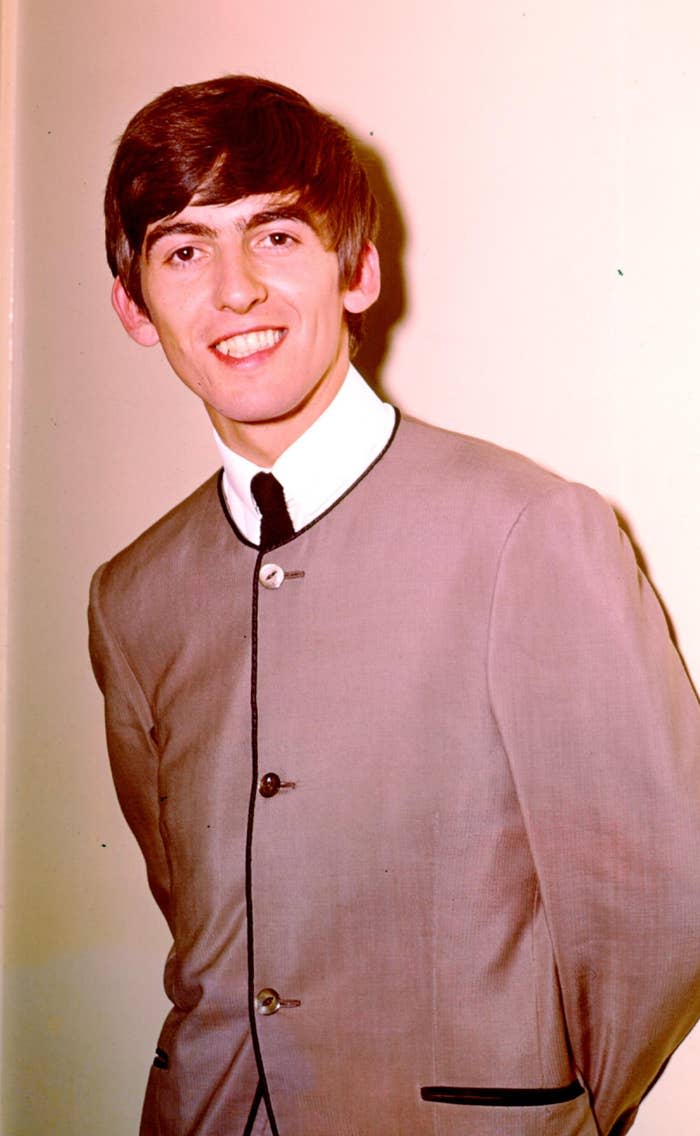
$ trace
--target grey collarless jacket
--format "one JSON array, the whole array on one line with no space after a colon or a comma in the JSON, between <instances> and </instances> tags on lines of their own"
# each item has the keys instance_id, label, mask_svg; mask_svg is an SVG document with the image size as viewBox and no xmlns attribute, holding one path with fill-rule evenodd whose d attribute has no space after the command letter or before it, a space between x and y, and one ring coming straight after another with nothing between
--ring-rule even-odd
<instances>
[{"instance_id":1,"label":"grey collarless jacket","mask_svg":"<svg viewBox=\"0 0 700 1136\"><path fill-rule=\"evenodd\" d=\"M498 448L404 419L381 457L332 508L282 546L262 554L235 531L213 478L95 574L91 598L91 654L105 701L109 753L120 803L145 856L150 885L174 936L165 981L173 1006L159 1039L143 1112L142 1136L467 1136L597 1136L628 1131L641 1097L699 1014L700 715L658 605L608 507L595 495Z\"/></svg>"}]
</instances>

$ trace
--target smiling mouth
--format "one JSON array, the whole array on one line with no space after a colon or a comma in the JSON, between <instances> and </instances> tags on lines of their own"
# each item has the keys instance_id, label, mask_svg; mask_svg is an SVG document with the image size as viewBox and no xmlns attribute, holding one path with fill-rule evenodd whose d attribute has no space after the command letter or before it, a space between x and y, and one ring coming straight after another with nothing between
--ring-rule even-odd
<instances>
[{"instance_id":1,"label":"smiling mouth","mask_svg":"<svg viewBox=\"0 0 700 1136\"><path fill-rule=\"evenodd\" d=\"M215 350L223 355L237 359L242 359L275 346L283 337L286 332L282 329L271 329L266 329L239 334L220 341L214 345Z\"/></svg>"}]
</instances>

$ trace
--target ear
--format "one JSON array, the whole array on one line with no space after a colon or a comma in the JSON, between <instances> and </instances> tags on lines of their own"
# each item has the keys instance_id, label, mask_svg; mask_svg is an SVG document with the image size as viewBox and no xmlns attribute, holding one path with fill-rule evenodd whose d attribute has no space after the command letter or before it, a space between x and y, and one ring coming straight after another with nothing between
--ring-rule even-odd
<instances>
[{"instance_id":1,"label":"ear","mask_svg":"<svg viewBox=\"0 0 700 1136\"><path fill-rule=\"evenodd\" d=\"M153 346L159 342L158 332L148 317L138 306L126 291L118 276L114 281L111 295L112 305L122 324L130 337L136 342L144 346Z\"/></svg>"},{"instance_id":2,"label":"ear","mask_svg":"<svg viewBox=\"0 0 700 1136\"><path fill-rule=\"evenodd\" d=\"M353 280L344 295L344 306L346 311L350 313L360 313L366 311L375 301L380 294L381 276L378 252L373 242L367 242L361 253Z\"/></svg>"}]
</instances>

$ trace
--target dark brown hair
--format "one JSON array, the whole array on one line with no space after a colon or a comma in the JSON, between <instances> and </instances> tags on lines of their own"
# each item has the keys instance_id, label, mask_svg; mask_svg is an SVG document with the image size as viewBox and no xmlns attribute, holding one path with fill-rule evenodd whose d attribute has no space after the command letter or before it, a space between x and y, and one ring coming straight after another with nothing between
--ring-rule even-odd
<instances>
[{"instance_id":1,"label":"dark brown hair","mask_svg":"<svg viewBox=\"0 0 700 1136\"><path fill-rule=\"evenodd\" d=\"M365 243L376 238L377 205L347 132L333 119L315 109L302 95L277 83L244 75L230 75L206 82L171 88L141 109L130 122L119 143L109 175L105 195L106 249L110 269L140 308L147 313L140 280L140 254L148 225L181 212L196 195L198 204L227 204L249 195L272 194L291 195L318 225L319 237L338 255L341 283L346 287L353 283ZM347 313L353 350L359 344L362 316Z\"/></svg>"}]
</instances>

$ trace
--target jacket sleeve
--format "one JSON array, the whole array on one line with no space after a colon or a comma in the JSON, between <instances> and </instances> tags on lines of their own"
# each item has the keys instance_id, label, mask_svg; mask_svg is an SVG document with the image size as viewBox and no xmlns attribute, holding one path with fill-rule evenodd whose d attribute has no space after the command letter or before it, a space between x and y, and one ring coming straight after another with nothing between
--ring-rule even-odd
<instances>
[{"instance_id":1,"label":"jacket sleeve","mask_svg":"<svg viewBox=\"0 0 700 1136\"><path fill-rule=\"evenodd\" d=\"M574 1061L589 1089L599 1129L604 1134L627 1132L641 1099L700 1013L700 714L696 697L670 640L664 615L609 507L584 487L564 484L528 505L513 526L502 552L491 617L489 667L492 703L509 759L533 855L555 954Z\"/></svg>"},{"instance_id":2,"label":"jacket sleeve","mask_svg":"<svg viewBox=\"0 0 700 1136\"><path fill-rule=\"evenodd\" d=\"M104 696L107 744L111 768L117 794L123 813L138 842L146 862L149 886L166 919L170 923L170 877L165 849L159 829L158 758L153 719L148 701L114 632L109 626L103 610L102 590L103 578L107 565L96 572L91 585L89 612L89 646L92 665L99 686Z\"/></svg>"}]
</instances>

